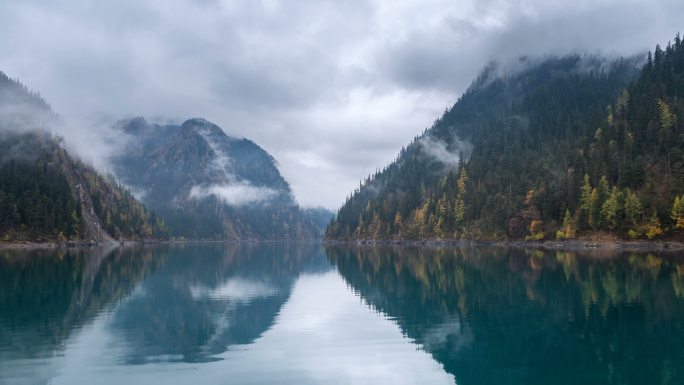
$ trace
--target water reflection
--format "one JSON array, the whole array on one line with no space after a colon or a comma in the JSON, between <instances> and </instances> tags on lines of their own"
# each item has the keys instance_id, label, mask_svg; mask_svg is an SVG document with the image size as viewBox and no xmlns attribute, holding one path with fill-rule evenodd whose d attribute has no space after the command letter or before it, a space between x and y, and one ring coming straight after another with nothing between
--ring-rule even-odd
<instances>
[{"instance_id":1,"label":"water reflection","mask_svg":"<svg viewBox=\"0 0 684 385\"><path fill-rule=\"evenodd\" d=\"M454 376L459 384L684 384L684 304L682 297L684 261L676 256L638 255L582 255L566 252L521 251L497 249L345 248L328 248L329 256L350 286L372 307L396 320L405 334L420 344Z\"/></svg>"},{"instance_id":2,"label":"water reflection","mask_svg":"<svg viewBox=\"0 0 684 385\"><path fill-rule=\"evenodd\" d=\"M22 344L4 344L0 361L0 384L106 384L137 383L153 384L222 383L305 384L336 383L372 384L388 382L395 384L453 384L454 378L444 371L441 365L404 336L395 322L369 308L354 294L331 264L320 244L273 244L252 245L229 244L170 246L100 252L71 251L64 254L9 254L3 257L3 272L7 277L0 317L6 338L16 341L23 337ZM44 321L39 313L53 301L64 305L47 322L45 329L60 331L52 334L43 332ZM24 342L35 341L30 353L22 352ZM60 285L69 286L68 290L52 289ZM24 307L24 297L34 305ZM83 312L68 309L91 309ZM68 314L83 314L75 318Z\"/></svg>"},{"instance_id":3,"label":"water reflection","mask_svg":"<svg viewBox=\"0 0 684 385\"><path fill-rule=\"evenodd\" d=\"M141 248L77 250L0 251L0 383L15 384L45 384L58 370L54 360L64 349L75 332L107 311L132 292L137 285L165 259L153 249Z\"/></svg>"},{"instance_id":4,"label":"water reflection","mask_svg":"<svg viewBox=\"0 0 684 385\"><path fill-rule=\"evenodd\" d=\"M457 249L326 246L308 243L269 243L265 244L212 244L31 252L0 252L0 384L149 384L222 383L449 384L684 384L684 256L644 254L584 254L479 248Z\"/></svg>"},{"instance_id":5,"label":"water reflection","mask_svg":"<svg viewBox=\"0 0 684 385\"><path fill-rule=\"evenodd\" d=\"M129 300L118 309L113 318L112 328L125 340L130 351L125 355L127 362L139 364L151 361L173 361L200 362L220 359L215 355L224 352L230 345L250 343L271 327L278 312L288 298L295 279L301 274L329 271L330 265L321 253L320 248L312 244L286 244L274 243L263 245L235 245L227 248L222 245L212 245L177 247L169 249L163 268L144 282Z\"/></svg>"},{"instance_id":6,"label":"water reflection","mask_svg":"<svg viewBox=\"0 0 684 385\"><path fill-rule=\"evenodd\" d=\"M141 248L114 248L93 250L42 250L29 252L0 251L0 363L5 362L8 355L22 357L50 356L54 350L61 348L73 331L91 320L113 303L127 296L143 278L165 260L155 249Z\"/></svg>"}]
</instances>

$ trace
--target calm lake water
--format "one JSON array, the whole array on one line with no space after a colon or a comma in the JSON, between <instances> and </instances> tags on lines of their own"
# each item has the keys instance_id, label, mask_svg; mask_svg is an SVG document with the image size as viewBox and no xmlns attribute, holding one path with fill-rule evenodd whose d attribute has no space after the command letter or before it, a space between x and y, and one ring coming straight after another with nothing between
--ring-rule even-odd
<instances>
[{"instance_id":1,"label":"calm lake water","mask_svg":"<svg viewBox=\"0 0 684 385\"><path fill-rule=\"evenodd\" d=\"M395 247L355 247L276 243L255 245L218 244L143 247L106 250L0 251L0 384L519 384L684 384L684 256L648 254L583 254L482 248L454 249Z\"/></svg>"}]
</instances>

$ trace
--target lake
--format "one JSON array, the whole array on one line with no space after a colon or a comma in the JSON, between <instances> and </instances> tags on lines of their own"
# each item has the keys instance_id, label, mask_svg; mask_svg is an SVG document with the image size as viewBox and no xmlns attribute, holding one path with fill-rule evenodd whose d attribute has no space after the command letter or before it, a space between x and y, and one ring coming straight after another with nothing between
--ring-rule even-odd
<instances>
[{"instance_id":1,"label":"lake","mask_svg":"<svg viewBox=\"0 0 684 385\"><path fill-rule=\"evenodd\" d=\"M535 384L684 384L684 255L597 252L585 254L496 248L363 247L298 243L268 243L260 244L196 244L114 248L18 251L0 250L0 384Z\"/></svg>"}]
</instances>

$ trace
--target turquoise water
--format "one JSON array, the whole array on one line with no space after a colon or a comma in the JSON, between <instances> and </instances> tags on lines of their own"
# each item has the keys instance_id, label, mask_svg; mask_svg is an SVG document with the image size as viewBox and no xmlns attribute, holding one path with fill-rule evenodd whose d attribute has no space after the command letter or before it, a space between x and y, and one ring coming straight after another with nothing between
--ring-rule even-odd
<instances>
[{"instance_id":1,"label":"turquoise water","mask_svg":"<svg viewBox=\"0 0 684 385\"><path fill-rule=\"evenodd\" d=\"M0 384L551 384L684 384L684 255L630 254L585 254L478 248L452 249L401 247L356 247L269 243L156 246L102 250L0 251Z\"/></svg>"}]
</instances>

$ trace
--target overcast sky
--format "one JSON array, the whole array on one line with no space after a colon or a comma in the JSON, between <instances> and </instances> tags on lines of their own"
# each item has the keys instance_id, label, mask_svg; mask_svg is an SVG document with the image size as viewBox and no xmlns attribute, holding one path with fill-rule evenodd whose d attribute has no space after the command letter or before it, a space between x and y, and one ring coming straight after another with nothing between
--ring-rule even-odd
<instances>
[{"instance_id":1,"label":"overcast sky","mask_svg":"<svg viewBox=\"0 0 684 385\"><path fill-rule=\"evenodd\" d=\"M111 0L1 0L0 5L0 70L40 92L64 118L82 121L114 119L142 115L152 119L168 119L180 122L190 117L203 117L223 127L230 134L249 137L273 155L301 205L338 208L360 179L391 161L400 149L451 106L485 64L492 60L505 61L519 56L580 52L629 55L652 49L656 43L666 44L684 25L684 0L529 0L375 0L371 1L247 0ZM83 146L84 156L98 156L94 146Z\"/></svg>"}]
</instances>

